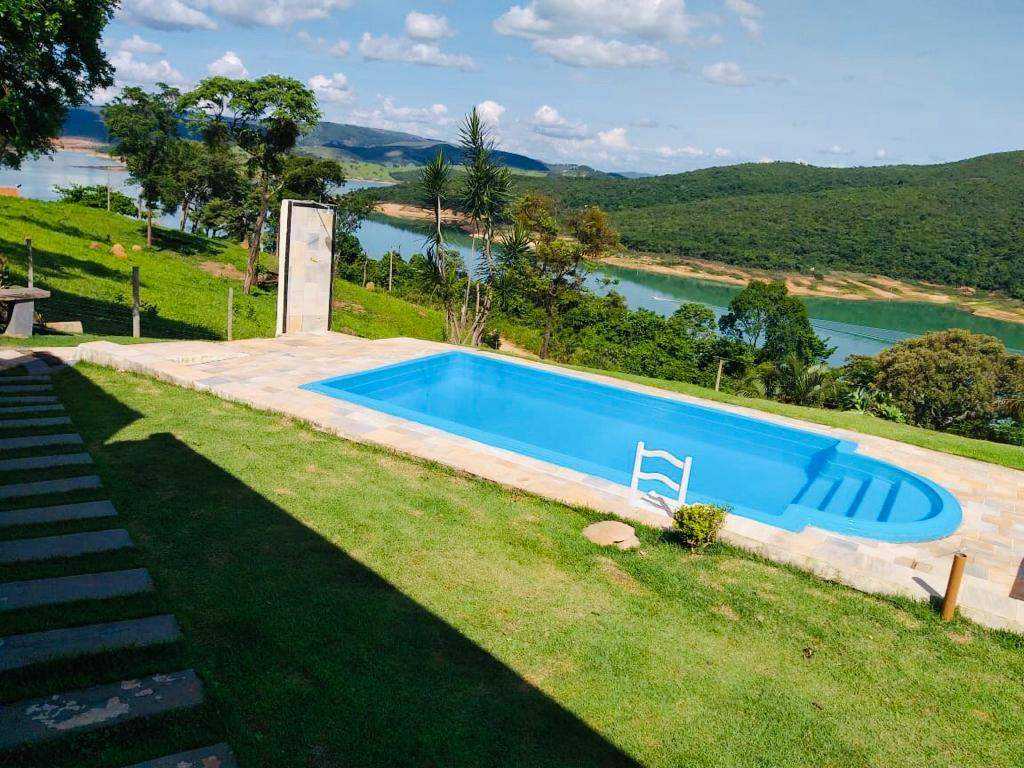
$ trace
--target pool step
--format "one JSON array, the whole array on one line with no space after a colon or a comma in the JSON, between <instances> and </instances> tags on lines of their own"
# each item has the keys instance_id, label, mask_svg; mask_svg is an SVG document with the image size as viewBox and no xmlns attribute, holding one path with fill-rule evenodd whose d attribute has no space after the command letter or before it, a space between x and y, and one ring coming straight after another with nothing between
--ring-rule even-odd
<instances>
[{"instance_id":1,"label":"pool step","mask_svg":"<svg viewBox=\"0 0 1024 768\"><path fill-rule=\"evenodd\" d=\"M817 509L822 507L825 502L830 498L832 493L838 482L835 478L827 477L819 475L806 487L796 501L799 505Z\"/></svg>"}]
</instances>

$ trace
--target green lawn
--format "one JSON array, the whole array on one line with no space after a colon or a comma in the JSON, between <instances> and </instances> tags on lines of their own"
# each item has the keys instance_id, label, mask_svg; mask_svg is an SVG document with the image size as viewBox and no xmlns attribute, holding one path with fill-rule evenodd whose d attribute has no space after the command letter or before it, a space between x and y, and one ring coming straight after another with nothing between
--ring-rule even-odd
<instances>
[{"instance_id":1,"label":"green lawn","mask_svg":"<svg viewBox=\"0 0 1024 768\"><path fill-rule=\"evenodd\" d=\"M641 529L642 549L627 553L593 547L579 533L596 515L498 487L436 466L343 441L276 416L141 377L84 365L59 375L56 384L138 551L73 563L1 569L3 579L144 564L159 589L153 598L0 616L1 634L167 610L178 616L187 640L181 647L0 676L2 701L154 671L196 667L206 684L209 702L197 713L10 756L9 765L89 768L118 765L222 738L230 742L244 766L679 766L992 767L1024 765L1024 640L962 622L942 624L927 605L867 596L723 547L693 556ZM31 533L24 529L2 532L7 539Z\"/></svg>"}]
</instances>

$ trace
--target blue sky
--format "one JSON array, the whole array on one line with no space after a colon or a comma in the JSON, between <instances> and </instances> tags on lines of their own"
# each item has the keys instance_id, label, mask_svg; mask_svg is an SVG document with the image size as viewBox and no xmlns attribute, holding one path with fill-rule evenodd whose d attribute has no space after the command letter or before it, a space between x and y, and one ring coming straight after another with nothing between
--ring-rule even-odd
<instances>
[{"instance_id":1,"label":"blue sky","mask_svg":"<svg viewBox=\"0 0 1024 768\"><path fill-rule=\"evenodd\" d=\"M160 80L184 87L214 73L235 76L287 73L315 88L327 119L451 139L463 114L476 104L494 127L503 147L554 162L583 162L603 169L667 172L746 161L797 160L821 166L936 162L1024 147L1024 1L862 0L521 0L498 2L351 0L124 0L104 40L121 84L150 85Z\"/></svg>"}]
</instances>

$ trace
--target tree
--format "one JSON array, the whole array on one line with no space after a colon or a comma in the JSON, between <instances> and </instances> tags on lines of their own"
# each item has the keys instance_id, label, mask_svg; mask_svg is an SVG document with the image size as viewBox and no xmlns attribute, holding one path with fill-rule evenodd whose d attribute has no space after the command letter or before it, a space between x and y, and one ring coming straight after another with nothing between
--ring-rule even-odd
<instances>
[{"instance_id":1,"label":"tree","mask_svg":"<svg viewBox=\"0 0 1024 768\"><path fill-rule=\"evenodd\" d=\"M988 420L1007 411L1015 399L1024 395L1024 363L1020 356L1008 354L1002 342L994 337L972 333L961 329L953 329L902 341L879 354L875 385L883 394L888 395L913 424L936 429L986 433Z\"/></svg>"},{"instance_id":2,"label":"tree","mask_svg":"<svg viewBox=\"0 0 1024 768\"><path fill-rule=\"evenodd\" d=\"M100 39L118 4L116 0L4 0L0 5L0 166L19 168L24 158L52 152L52 140L59 135L69 109L84 103L94 89L113 84L113 69L102 50Z\"/></svg>"},{"instance_id":3,"label":"tree","mask_svg":"<svg viewBox=\"0 0 1024 768\"><path fill-rule=\"evenodd\" d=\"M729 305L729 312L719 320L720 331L728 338L748 344L756 350L758 359L762 361L781 362L792 353L808 364L824 361L834 352L814 333L804 302L789 294L785 283L778 281L768 282L754 280L734 296Z\"/></svg>"},{"instance_id":4,"label":"tree","mask_svg":"<svg viewBox=\"0 0 1024 768\"><path fill-rule=\"evenodd\" d=\"M560 301L566 293L580 290L585 275L580 268L585 251L580 243L565 239L550 239L536 243L533 253L533 266L539 280L543 286L541 300L545 317L543 334L539 355L543 359L548 356L556 319L557 308Z\"/></svg>"},{"instance_id":5,"label":"tree","mask_svg":"<svg viewBox=\"0 0 1024 768\"><path fill-rule=\"evenodd\" d=\"M493 251L494 238L497 227L502 220L512 192L512 181L509 169L496 163L493 155L495 146L491 130L485 126L475 107L460 126L460 143L466 170L463 178L462 207L474 222L474 233L482 238L480 277L476 283L477 299L470 328L470 342L474 347L480 344L491 310L494 285L500 278ZM472 281L467 283L467 304L469 291Z\"/></svg>"},{"instance_id":6,"label":"tree","mask_svg":"<svg viewBox=\"0 0 1024 768\"><path fill-rule=\"evenodd\" d=\"M314 93L297 80L276 75L269 75L255 80L239 80L218 76L205 79L181 100L180 107L189 112L190 122L201 131L206 141L214 145L225 142L232 142L246 154L246 170L256 189L258 203L256 216L249 234L249 249L244 289L248 294L254 285L261 249L262 237L275 187L279 183L286 164L286 156L301 135L313 129L321 116Z\"/></svg>"},{"instance_id":7,"label":"tree","mask_svg":"<svg viewBox=\"0 0 1024 768\"><path fill-rule=\"evenodd\" d=\"M241 166L237 154L228 146L211 146L198 141L182 139L171 146L162 177L159 181L161 193L161 207L164 213L174 213L180 209L179 229L183 231L191 218L195 232L203 206L213 199L218 198L239 202L246 193Z\"/></svg>"},{"instance_id":8,"label":"tree","mask_svg":"<svg viewBox=\"0 0 1024 768\"><path fill-rule=\"evenodd\" d=\"M598 206L590 205L571 214L568 221L568 227L569 231L583 247L585 258L594 259L604 253L620 247L620 238L618 233L612 226L606 212Z\"/></svg>"},{"instance_id":9,"label":"tree","mask_svg":"<svg viewBox=\"0 0 1024 768\"><path fill-rule=\"evenodd\" d=\"M179 143L177 105L180 95L177 90L161 83L157 93L151 94L137 87L126 87L116 99L102 110L103 119L114 144L111 153L121 159L127 166L130 176L141 188L141 196L147 209L147 245L152 246L152 211L164 194L163 183Z\"/></svg>"}]
</instances>

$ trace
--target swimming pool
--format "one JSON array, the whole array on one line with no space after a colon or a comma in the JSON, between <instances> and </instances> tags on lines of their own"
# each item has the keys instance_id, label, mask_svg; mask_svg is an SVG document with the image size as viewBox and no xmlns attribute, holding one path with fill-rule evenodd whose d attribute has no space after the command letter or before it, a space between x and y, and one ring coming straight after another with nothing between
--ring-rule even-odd
<instances>
[{"instance_id":1,"label":"swimming pool","mask_svg":"<svg viewBox=\"0 0 1024 768\"><path fill-rule=\"evenodd\" d=\"M857 444L712 408L619 388L530 366L465 352L447 352L303 385L306 389L629 486L637 442L693 459L687 501L728 505L734 513L796 532L807 525L885 541L923 541L950 535L961 523L961 507L949 492L929 480L885 462L855 453Z\"/></svg>"}]
</instances>

